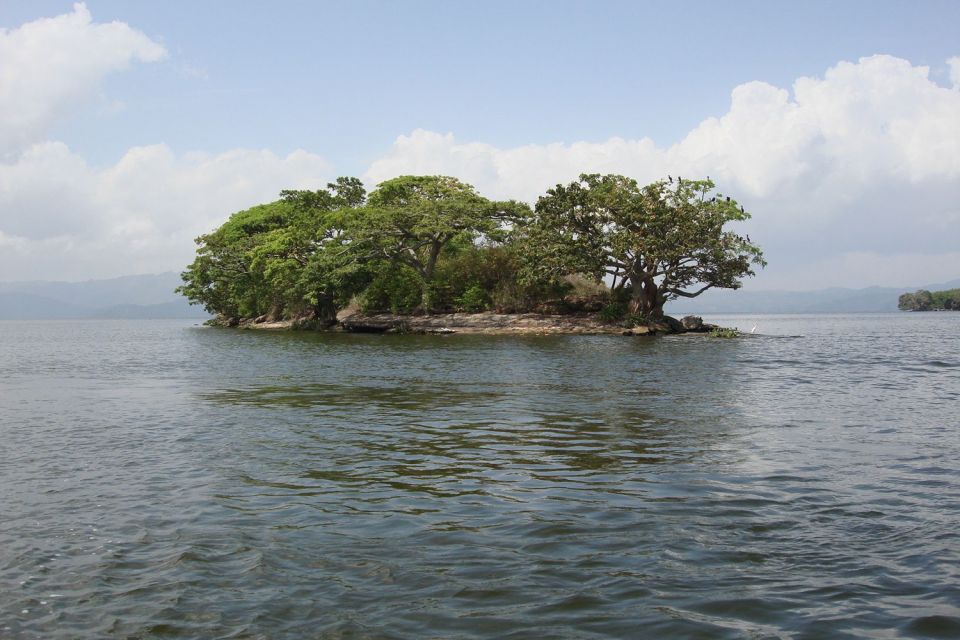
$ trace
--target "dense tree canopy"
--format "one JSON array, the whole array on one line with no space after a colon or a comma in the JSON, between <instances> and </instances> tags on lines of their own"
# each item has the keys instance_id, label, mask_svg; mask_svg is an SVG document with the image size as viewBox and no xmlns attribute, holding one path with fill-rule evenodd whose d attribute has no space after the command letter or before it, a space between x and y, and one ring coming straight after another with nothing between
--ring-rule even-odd
<instances>
[{"instance_id":1,"label":"dense tree canopy","mask_svg":"<svg viewBox=\"0 0 960 640\"><path fill-rule=\"evenodd\" d=\"M365 201L365 193L359 179L341 178L321 191L283 191L281 201L255 207L235 214L215 232L197 238L197 257L182 275L185 283L179 290L193 302L203 304L209 312L235 317L250 317L268 314L278 317L310 313L328 322L336 312L336 305L348 292L338 290L351 265L336 259L353 210Z\"/></svg>"},{"instance_id":2,"label":"dense tree canopy","mask_svg":"<svg viewBox=\"0 0 960 640\"><path fill-rule=\"evenodd\" d=\"M236 213L218 229L197 239L197 257L183 274L182 293L214 314L232 318L259 317L307 319L321 325L334 323L337 311L353 301L367 311L419 312L496 309L503 311L547 310L560 312L578 309L573 301L591 297L600 305L629 301L633 313L653 320L662 316L664 302L677 296L692 297L711 287L736 288L763 260L759 247L724 226L749 217L734 199L713 192L713 182L668 179L643 187L623 176L586 174L568 185L558 185L539 199L534 210L519 201L491 201L455 178L444 176L403 176L381 183L368 195L358 178L340 178L317 191L282 191L280 200ZM565 296L576 285L580 296Z\"/></svg>"},{"instance_id":3,"label":"dense tree canopy","mask_svg":"<svg viewBox=\"0 0 960 640\"><path fill-rule=\"evenodd\" d=\"M750 217L734 199L713 193L714 185L710 180L693 181L671 178L640 188L635 180L617 175L585 174L568 185L557 185L538 200L535 213L529 224L521 229L530 272L540 277L558 276L572 272L588 274L596 278L609 277L613 291L629 291L632 312L653 319L662 317L664 302L677 297L694 297L711 287L739 289L743 277L753 275L753 265L764 265L761 250L746 237L724 229L727 222L744 220Z\"/></svg>"},{"instance_id":4,"label":"dense tree canopy","mask_svg":"<svg viewBox=\"0 0 960 640\"><path fill-rule=\"evenodd\" d=\"M185 284L178 290L193 303L202 304L209 312L238 317L257 315L262 312L265 301L271 296L264 275L256 271L253 264L253 253L273 231L286 229L293 216L293 207L283 201L270 204L257 206L235 214L218 229L197 239L197 257L182 275Z\"/></svg>"},{"instance_id":5,"label":"dense tree canopy","mask_svg":"<svg viewBox=\"0 0 960 640\"><path fill-rule=\"evenodd\" d=\"M529 215L529 208L518 202L493 202L477 194L473 188L452 177L440 176L402 176L380 184L370 196L367 206L360 211L351 233L358 258L370 260L379 259L408 266L419 277L422 291L421 305L424 310L430 310L432 306L434 276L442 253L455 239L470 241L484 237L499 237L506 222Z\"/></svg>"},{"instance_id":6,"label":"dense tree canopy","mask_svg":"<svg viewBox=\"0 0 960 640\"><path fill-rule=\"evenodd\" d=\"M925 290L919 290L914 293L905 293L899 297L898 306L900 310L920 311L941 310L960 310L960 288L933 292Z\"/></svg>"}]
</instances>

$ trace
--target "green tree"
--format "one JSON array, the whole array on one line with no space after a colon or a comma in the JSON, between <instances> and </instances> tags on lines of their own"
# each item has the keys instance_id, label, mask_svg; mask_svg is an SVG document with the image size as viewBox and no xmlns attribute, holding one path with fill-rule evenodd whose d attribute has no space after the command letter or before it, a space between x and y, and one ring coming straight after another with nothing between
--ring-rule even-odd
<instances>
[{"instance_id":1,"label":"green tree","mask_svg":"<svg viewBox=\"0 0 960 640\"><path fill-rule=\"evenodd\" d=\"M444 250L457 238L465 238L469 241L479 237L498 238L505 234L505 224L529 216L529 208L524 204L512 201L504 202L491 201L477 194L473 187L449 176L402 176L382 183L371 193L366 206L359 213L349 233L356 259L363 260L379 259L408 266L420 277L422 286L421 310L428 312L432 309L432 286L438 263Z\"/></svg>"},{"instance_id":2,"label":"green tree","mask_svg":"<svg viewBox=\"0 0 960 640\"><path fill-rule=\"evenodd\" d=\"M900 296L898 302L898 308L902 310L919 311L942 310L960 310L960 289L947 290L931 292L926 290L919 290L913 293L905 293Z\"/></svg>"},{"instance_id":3,"label":"green tree","mask_svg":"<svg viewBox=\"0 0 960 640\"><path fill-rule=\"evenodd\" d=\"M286 190L281 192L282 201L292 206L294 214L286 226L272 231L253 252L253 266L261 270L277 296L282 297L287 315L308 315L322 324L335 323L337 310L365 279L357 277L359 265L352 264L347 255L348 240L344 231L350 226L356 208L365 204L366 192L359 178L341 177L323 189L314 191L300 190Z\"/></svg>"},{"instance_id":4,"label":"green tree","mask_svg":"<svg viewBox=\"0 0 960 640\"><path fill-rule=\"evenodd\" d=\"M354 208L364 203L365 193L361 182L355 178L339 178L325 189L314 191L284 191L280 201L236 213L214 232L198 238L197 259L181 274L185 284L178 289L194 303L203 304L210 312L232 317L250 317L265 314L275 317L309 315L326 324L335 320L337 301L345 295L339 290L354 280L355 269L343 259L344 232Z\"/></svg>"},{"instance_id":5,"label":"green tree","mask_svg":"<svg viewBox=\"0 0 960 640\"><path fill-rule=\"evenodd\" d=\"M915 310L916 307L915 294L911 293L905 293L900 295L898 301L898 308L901 310Z\"/></svg>"},{"instance_id":6,"label":"green tree","mask_svg":"<svg viewBox=\"0 0 960 640\"><path fill-rule=\"evenodd\" d=\"M234 214L218 229L195 240L198 245L196 258L181 275L185 284L177 289L194 304L202 304L208 312L231 317L247 317L267 313L272 303L270 289L262 274L253 266L253 253L269 234L288 225L294 214L293 206L284 202L256 206Z\"/></svg>"},{"instance_id":7,"label":"green tree","mask_svg":"<svg viewBox=\"0 0 960 640\"><path fill-rule=\"evenodd\" d=\"M925 311L930 310L933 306L934 302L932 292L925 290L919 290L913 295L914 310Z\"/></svg>"},{"instance_id":8,"label":"green tree","mask_svg":"<svg viewBox=\"0 0 960 640\"><path fill-rule=\"evenodd\" d=\"M952 289L950 290L945 290L932 292L932 308L940 310L960 310L960 289Z\"/></svg>"},{"instance_id":9,"label":"green tree","mask_svg":"<svg viewBox=\"0 0 960 640\"><path fill-rule=\"evenodd\" d=\"M742 277L754 275L753 265L765 265L761 250L746 237L723 229L726 222L747 220L749 216L736 201L721 194L712 195L714 184L709 180L691 181L671 178L640 188L635 180L617 175L584 174L568 185L558 185L539 198L532 219L520 231L527 273L534 278L557 278L576 272L598 279L610 278L613 292L629 292L630 312L651 319L662 319L664 303L677 297L694 297L711 288L740 288Z\"/></svg>"}]
</instances>

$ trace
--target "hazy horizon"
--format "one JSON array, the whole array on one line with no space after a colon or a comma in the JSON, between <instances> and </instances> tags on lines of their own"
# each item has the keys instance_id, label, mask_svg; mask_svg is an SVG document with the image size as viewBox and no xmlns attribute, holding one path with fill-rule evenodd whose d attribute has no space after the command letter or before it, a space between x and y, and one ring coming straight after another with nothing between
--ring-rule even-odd
<instances>
[{"instance_id":1,"label":"hazy horizon","mask_svg":"<svg viewBox=\"0 0 960 640\"><path fill-rule=\"evenodd\" d=\"M785 288L769 288L761 289L754 286L746 286L752 283L748 280L743 288L738 290L718 289L707 290L714 293L727 293L734 294L739 291L747 291L758 294L767 293L791 293L814 292L829 289L839 289L858 290L875 288L888 289L901 289L924 288L942 286L960 286L960 273L956 277L945 277L935 282L928 282L903 285L892 285L883 283L869 284L858 287L847 287L828 285L816 288L793 289ZM12 280L0 279L0 286L7 285L35 283L40 284L79 284L110 281L131 278L140 278L170 276L180 277L180 271L164 271L148 273L131 273L101 278L61 279L44 280L40 279L20 280Z\"/></svg>"}]
</instances>

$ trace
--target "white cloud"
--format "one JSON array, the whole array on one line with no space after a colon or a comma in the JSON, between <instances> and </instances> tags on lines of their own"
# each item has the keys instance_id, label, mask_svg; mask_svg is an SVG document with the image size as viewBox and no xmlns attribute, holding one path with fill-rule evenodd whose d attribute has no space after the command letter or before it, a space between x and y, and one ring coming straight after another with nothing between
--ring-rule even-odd
<instances>
[{"instance_id":1,"label":"white cloud","mask_svg":"<svg viewBox=\"0 0 960 640\"><path fill-rule=\"evenodd\" d=\"M533 201L549 186L575 178L580 172L616 172L634 177L643 183L672 174L693 177L711 176L722 191L738 197L755 214L749 230L768 250L771 266L759 280L771 286L830 286L832 281L804 276L804 269L777 272L777 261L794 263L801 255L811 275L817 261L843 255L940 254L941 258L904 259L897 263L907 278L927 279L932 265L949 270L948 279L960 275L960 266L951 252L960 231L960 92L939 86L929 78L929 69L891 56L878 55L835 65L820 78L799 78L790 91L761 82L750 82L734 88L728 113L704 120L677 144L658 148L650 139L630 140L615 138L596 143L557 144L499 148L487 144L458 142L453 135L420 130L399 137L386 155L371 165L366 176L371 183L404 173L447 173L459 176L488 196ZM861 269L862 285L881 283L886 270ZM950 59L955 85L960 58Z\"/></svg>"},{"instance_id":2,"label":"white cloud","mask_svg":"<svg viewBox=\"0 0 960 640\"><path fill-rule=\"evenodd\" d=\"M84 4L75 4L72 13L31 22L13 30L0 31L0 279L77 279L180 269L192 260L194 238L218 226L234 211L277 198L280 189L315 187L330 178L330 166L317 155L298 150L283 158L269 151L237 149L218 154L192 153L178 156L164 144L131 148L113 166L93 167L61 142L43 140L53 121L82 101L94 97L104 76L127 67L135 60L154 61L167 54L162 46L124 23L95 24Z\"/></svg>"},{"instance_id":3,"label":"white cloud","mask_svg":"<svg viewBox=\"0 0 960 640\"><path fill-rule=\"evenodd\" d=\"M16 163L0 164L0 273L7 279L71 279L178 270L193 260L194 238L215 228L231 213L257 203L275 200L282 188L315 188L331 177L330 165L319 156L298 150L282 158L269 151L235 150L216 155L194 153L177 157L165 144L132 148L114 165L104 168L92 167L61 143L45 143L29 148Z\"/></svg>"},{"instance_id":4,"label":"white cloud","mask_svg":"<svg viewBox=\"0 0 960 640\"><path fill-rule=\"evenodd\" d=\"M960 91L960 56L948 58L947 63L949 71L949 76L954 90Z\"/></svg>"},{"instance_id":5,"label":"white cloud","mask_svg":"<svg viewBox=\"0 0 960 640\"><path fill-rule=\"evenodd\" d=\"M789 90L758 81L734 87L728 112L704 120L673 146L659 147L649 138L499 147L420 129L398 138L389 152L371 164L365 176L369 184L405 173L452 174L474 184L485 195L534 201L545 189L589 171L622 173L646 182L666 175L712 176L722 190L738 197L755 215L747 230L766 248L771 265L751 286L794 288L880 284L912 285L960 276L956 241L960 230L960 57L948 61L953 88L937 86L926 69L889 56L875 56L836 65L819 78L799 78ZM176 154L163 143L132 148L110 167L93 166L61 142L45 140L51 124L79 104L96 96L103 77L139 61L155 61L167 54L161 45L123 23L96 24L81 3L71 13L0 32L0 279L77 279L180 269L193 258L193 238L216 227L233 211L276 198L282 188L317 188L335 174L322 157L300 150L283 157L266 150Z\"/></svg>"},{"instance_id":6,"label":"white cloud","mask_svg":"<svg viewBox=\"0 0 960 640\"><path fill-rule=\"evenodd\" d=\"M800 78L794 83L793 94L762 82L749 82L733 89L730 110L721 117L705 119L681 141L671 147L659 148L648 138L633 141L616 138L597 143L534 145L503 149L480 143L459 143L454 137L420 129L398 138L389 152L371 165L366 177L375 182L403 172L455 172L492 195L519 197L530 200L555 182L568 180L585 171L617 171L648 181L670 174L696 176L711 175L720 185L751 197L769 197L778 190L826 186L839 182L845 191L869 189L879 180L892 179L908 183L960 177L960 96L930 80L927 67L914 67L904 60L879 54L853 63L843 62L828 70L823 78Z\"/></svg>"},{"instance_id":7,"label":"white cloud","mask_svg":"<svg viewBox=\"0 0 960 640\"><path fill-rule=\"evenodd\" d=\"M125 69L135 60L147 62L159 60L166 55L165 47L123 23L95 24L83 2L74 5L71 13L31 22L11 30L0 30L0 155L14 153L43 138L52 123L71 108L95 95L104 77L110 73Z\"/></svg>"}]
</instances>

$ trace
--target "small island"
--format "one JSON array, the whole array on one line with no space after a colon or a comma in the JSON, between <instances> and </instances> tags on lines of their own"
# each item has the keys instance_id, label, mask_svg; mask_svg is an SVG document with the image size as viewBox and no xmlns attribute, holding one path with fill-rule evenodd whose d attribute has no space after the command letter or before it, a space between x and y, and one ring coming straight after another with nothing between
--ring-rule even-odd
<instances>
[{"instance_id":1,"label":"small island","mask_svg":"<svg viewBox=\"0 0 960 640\"><path fill-rule=\"evenodd\" d=\"M642 335L709 331L715 328L692 316L679 321L664 314L665 302L679 297L694 298L710 288L739 289L743 277L754 275L753 267L766 265L759 247L724 225L751 217L735 199L716 191L713 181L669 177L642 187L633 179L617 175L584 174L570 184L559 184L538 198L535 207L513 200L493 201L478 194L473 187L449 176L402 176L382 182L369 195L359 178L341 177L323 189L282 191L280 200L235 213L218 229L197 239L197 257L183 273L179 292L217 317L214 323L232 327L431 333L615 333Z\"/></svg>"},{"instance_id":2,"label":"small island","mask_svg":"<svg viewBox=\"0 0 960 640\"><path fill-rule=\"evenodd\" d=\"M324 328L325 330L355 333L422 334L550 335L555 334L604 335L655 335L659 333L709 333L723 337L734 337L737 331L706 323L699 316L687 316L679 320L666 315L660 322L636 323L628 319L621 321L609 321L594 313L499 313L492 311L474 313L464 312L436 313L425 315L387 313L364 313L354 309L347 309L338 314L337 322ZM207 323L215 326L268 330L316 329L314 322L308 318L278 320L263 316L251 319L217 317Z\"/></svg>"},{"instance_id":3,"label":"small island","mask_svg":"<svg viewBox=\"0 0 960 640\"><path fill-rule=\"evenodd\" d=\"M900 296L898 302L898 309L909 311L960 311L960 288L933 292L925 290L919 290L914 293L906 293Z\"/></svg>"}]
</instances>

